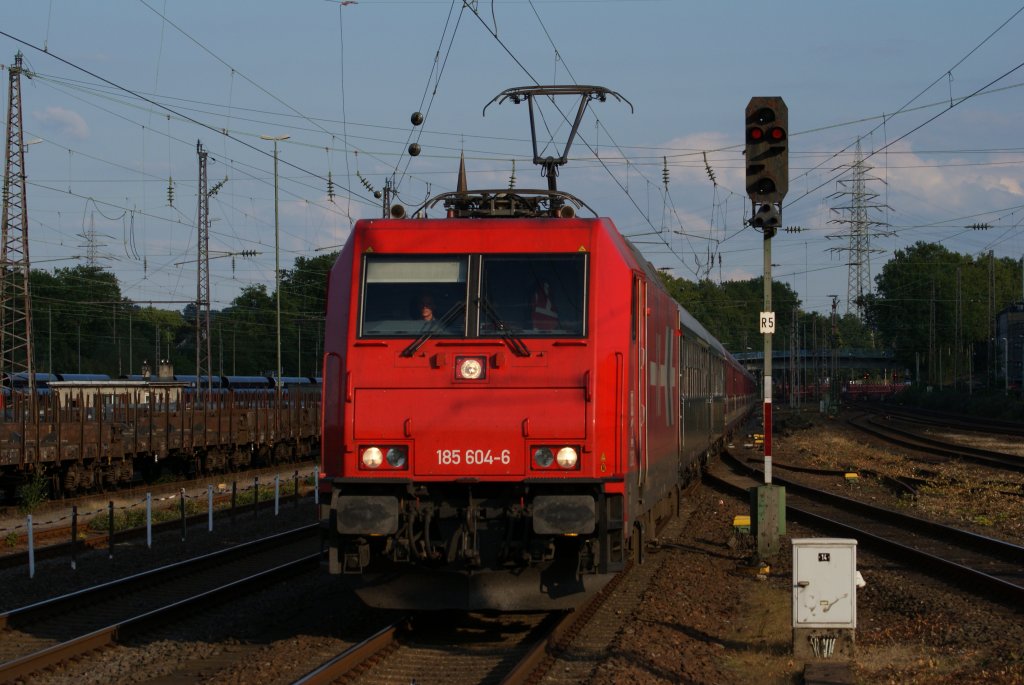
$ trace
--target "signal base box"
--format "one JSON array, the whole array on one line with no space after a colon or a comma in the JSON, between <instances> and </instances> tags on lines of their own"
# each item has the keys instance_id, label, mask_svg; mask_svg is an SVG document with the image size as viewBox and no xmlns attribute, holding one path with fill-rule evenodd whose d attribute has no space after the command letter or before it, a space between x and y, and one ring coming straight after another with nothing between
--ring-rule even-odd
<instances>
[{"instance_id":1,"label":"signal base box","mask_svg":"<svg viewBox=\"0 0 1024 685\"><path fill-rule=\"evenodd\" d=\"M752 533L757 542L757 550L760 561L774 560L781 550L780 536L785 535L786 529L786 515L785 488L780 486L766 484L749 489L751 511Z\"/></svg>"},{"instance_id":2,"label":"signal base box","mask_svg":"<svg viewBox=\"0 0 1024 685\"><path fill-rule=\"evenodd\" d=\"M852 658L854 651L854 633L856 626L856 592L857 586L856 553L857 540L851 539L807 538L793 540L793 625L794 657L812 659Z\"/></svg>"}]
</instances>

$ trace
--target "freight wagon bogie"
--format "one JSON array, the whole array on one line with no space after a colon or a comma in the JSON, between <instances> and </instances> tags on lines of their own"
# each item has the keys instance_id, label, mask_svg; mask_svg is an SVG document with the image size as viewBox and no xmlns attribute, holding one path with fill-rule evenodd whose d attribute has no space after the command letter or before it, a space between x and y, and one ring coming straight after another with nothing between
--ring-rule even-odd
<instances>
[{"instance_id":1,"label":"freight wagon bogie","mask_svg":"<svg viewBox=\"0 0 1024 685\"><path fill-rule=\"evenodd\" d=\"M135 472L135 464L133 459L127 458L121 458L109 461L98 459L77 461L63 464L58 493L73 493L95 489L113 488L129 484L134 480Z\"/></svg>"}]
</instances>

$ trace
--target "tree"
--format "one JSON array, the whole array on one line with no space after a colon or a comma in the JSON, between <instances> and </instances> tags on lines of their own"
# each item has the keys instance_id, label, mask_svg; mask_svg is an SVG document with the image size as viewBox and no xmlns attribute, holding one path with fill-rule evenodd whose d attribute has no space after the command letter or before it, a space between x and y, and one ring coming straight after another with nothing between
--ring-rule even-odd
<instances>
[{"instance_id":1,"label":"tree","mask_svg":"<svg viewBox=\"0 0 1024 685\"><path fill-rule=\"evenodd\" d=\"M192 351L186 348L185 341L190 339L191 327L179 312L151 307L140 308L136 306L130 311L131 333L130 373L139 373L145 360L155 373L160 360L170 361L176 373L188 373L194 370L194 357Z\"/></svg>"},{"instance_id":2,"label":"tree","mask_svg":"<svg viewBox=\"0 0 1024 685\"><path fill-rule=\"evenodd\" d=\"M126 314L130 304L122 297L116 276L97 267L80 265L69 268L58 268L52 274L34 270L30 272L30 286L32 290L35 367L40 370L67 372L104 373L118 366L118 340L126 325Z\"/></svg>"},{"instance_id":3,"label":"tree","mask_svg":"<svg viewBox=\"0 0 1024 685\"><path fill-rule=\"evenodd\" d=\"M952 373L955 367L965 372L968 367L966 356L972 343L978 350L991 350L995 314L1016 299L1020 273L1017 261L1007 258L995 259L990 252L977 258L951 252L940 244L919 242L903 250L898 250L876 278L876 295L867 299L867 315L884 341L893 347L898 359L912 367L919 358L932 380L938 380L937 371L939 366ZM939 355L948 357L961 349L961 358L940 364ZM957 320L958 308L960 312L959 339Z\"/></svg>"},{"instance_id":4,"label":"tree","mask_svg":"<svg viewBox=\"0 0 1024 685\"><path fill-rule=\"evenodd\" d=\"M213 333L215 340L221 338L224 350L225 364L224 372L228 375L254 375L276 370L276 299L269 294L265 285L257 284L246 287L218 317L218 324ZM282 326L285 320L282 315Z\"/></svg>"},{"instance_id":5,"label":"tree","mask_svg":"<svg viewBox=\"0 0 1024 685\"><path fill-rule=\"evenodd\" d=\"M728 281L718 285L707 279L696 283L675 278L660 271L662 281L670 294L714 336L730 351L739 352L763 350L758 322L764 303L762 277L741 281ZM787 284L773 280L772 287L772 306L775 313L776 332L773 338L773 349L779 350L788 348L793 325L793 312L799 312L800 300ZM796 319L797 331L803 330L804 315L800 314Z\"/></svg>"},{"instance_id":6,"label":"tree","mask_svg":"<svg viewBox=\"0 0 1024 685\"><path fill-rule=\"evenodd\" d=\"M320 354L322 345L328 274L337 257L337 252L310 258L298 257L292 270L285 271L281 277L282 305L283 366L287 375L320 375Z\"/></svg>"}]
</instances>

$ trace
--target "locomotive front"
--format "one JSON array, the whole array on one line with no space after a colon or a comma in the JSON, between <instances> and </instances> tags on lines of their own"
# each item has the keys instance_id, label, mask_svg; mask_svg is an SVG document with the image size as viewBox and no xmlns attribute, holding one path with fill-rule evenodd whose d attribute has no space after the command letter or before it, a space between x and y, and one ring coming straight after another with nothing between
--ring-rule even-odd
<instances>
[{"instance_id":1,"label":"locomotive front","mask_svg":"<svg viewBox=\"0 0 1024 685\"><path fill-rule=\"evenodd\" d=\"M599 356L608 357L593 335L608 312L595 307L594 251L607 231L602 219L548 218L369 219L358 223L332 271L329 284L324 376L323 488L330 487L330 503L321 505L332 573L345 575L367 605L398 608L543 609L574 606L622 567L623 479L617 474L615 430L597 434L601 409L595 401ZM628 309L628 289L623 303L608 310Z\"/></svg>"}]
</instances>

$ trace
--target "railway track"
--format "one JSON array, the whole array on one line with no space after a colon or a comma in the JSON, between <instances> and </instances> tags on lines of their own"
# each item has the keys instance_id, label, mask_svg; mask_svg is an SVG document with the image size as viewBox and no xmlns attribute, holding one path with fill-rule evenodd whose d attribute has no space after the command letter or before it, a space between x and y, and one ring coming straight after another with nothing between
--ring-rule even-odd
<instances>
[{"instance_id":1,"label":"railway track","mask_svg":"<svg viewBox=\"0 0 1024 685\"><path fill-rule=\"evenodd\" d=\"M808 525L853 538L882 552L889 554L945 581L954 580L966 589L1013 603L1017 606L1024 605L1024 547L987 537L841 496L802 484L792 479L773 476L773 483L786 487L786 512ZM721 462L715 462L704 479L714 486L745 496L750 488L764 482L761 471L723 452Z\"/></svg>"},{"instance_id":2,"label":"railway track","mask_svg":"<svg viewBox=\"0 0 1024 685\"><path fill-rule=\"evenodd\" d=\"M857 402L850 405L856 409L878 414L883 414L926 425L941 427L951 429L1021 437L1024 436L1024 425L1019 421L1010 421L994 419L978 416L968 416L935 410L931 410L887 403L881 405L868 402Z\"/></svg>"},{"instance_id":3,"label":"railway track","mask_svg":"<svg viewBox=\"0 0 1024 685\"><path fill-rule=\"evenodd\" d=\"M319 526L309 525L242 545L3 613L0 619L0 682L9 682L127 639L156 627L165 627L182 617L217 604L254 588L302 573L319 570Z\"/></svg>"},{"instance_id":4,"label":"railway track","mask_svg":"<svg viewBox=\"0 0 1024 685\"><path fill-rule=\"evenodd\" d=\"M636 599L646 586L657 564L652 561L645 572L632 564L600 593L576 611L501 615L443 613L436 616L403 617L332 658L295 681L297 685L321 685L334 682L379 683L383 682L455 685L461 683L505 685L534 682L559 664L559 675L568 682L585 682L595 663L591 660L571 656L572 650L592 656L601 654L604 646L610 643L636 604Z\"/></svg>"},{"instance_id":5,"label":"railway track","mask_svg":"<svg viewBox=\"0 0 1024 685\"><path fill-rule=\"evenodd\" d=\"M636 608L664 561L658 552L672 548L665 540L680 534L686 523L677 517L667 520L647 547L644 564L631 563L593 598L573 612L497 615L443 613L440 622L404 617L336 655L294 682L308 685L338 682L355 683L406 683L452 685L461 683L505 685L540 682L573 683L587 682Z\"/></svg>"},{"instance_id":6,"label":"railway track","mask_svg":"<svg viewBox=\"0 0 1024 685\"><path fill-rule=\"evenodd\" d=\"M943 459L951 459L971 462L999 469L1017 472L1024 472L1024 457L973 447L953 444L947 441L926 437L917 432L903 429L893 425L882 417L866 415L847 419L847 423L858 430L894 445L928 454L931 462Z\"/></svg>"},{"instance_id":7,"label":"railway track","mask_svg":"<svg viewBox=\"0 0 1024 685\"><path fill-rule=\"evenodd\" d=\"M488 684L525 681L517 679L507 680L506 673L523 671L526 655L537 645L546 644L556 628L566 620L564 613L487 615L467 613L463 614L420 615L412 619L403 618L330 660L296 682L311 685L341 681L354 683L415 682L423 685L434 682Z\"/></svg>"},{"instance_id":8,"label":"railway track","mask_svg":"<svg viewBox=\"0 0 1024 685\"><path fill-rule=\"evenodd\" d=\"M151 489L138 488L127 492L115 492L47 503L33 513L33 542L35 558L39 560L72 556L72 543L81 551L109 546L109 531L106 524L109 514L109 503L113 502L116 513L135 507L142 507L147 493L153 497L154 513L159 506L167 509L169 505L159 503L170 498L177 501L181 490L185 490L187 498L200 501L205 505L208 484L214 485L215 514L218 518L229 514L233 495L230 490L223 491L216 486L224 482L224 478L211 477L156 486ZM0 552L0 569L28 566L27 529L23 515L0 516L0 537L11 535L16 542ZM254 482L260 482L259 503L260 509L274 506L274 475L282 475L282 467L269 467L231 475L240 485L236 494L242 495L252 490ZM293 479L298 478L301 498L303 476L308 476L315 467L311 461L294 464L287 479L281 478L282 488L287 487L288 494L281 498L281 502L295 503ZM115 531L115 537L123 540L145 536L145 527L136 526ZM157 518L153 524L153 531L181 528L181 521L175 511L175 518L167 520ZM206 522L208 511L186 515L186 525L191 526ZM104 524L103 529L92 528L88 523L98 517ZM253 503L237 506L237 514L253 509ZM78 514L76 522L72 513L77 510Z\"/></svg>"}]
</instances>

